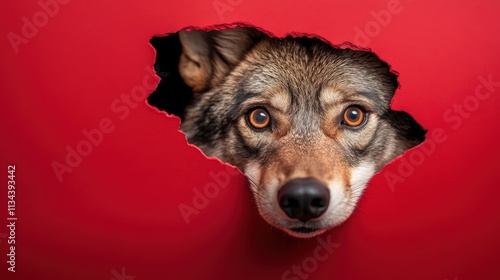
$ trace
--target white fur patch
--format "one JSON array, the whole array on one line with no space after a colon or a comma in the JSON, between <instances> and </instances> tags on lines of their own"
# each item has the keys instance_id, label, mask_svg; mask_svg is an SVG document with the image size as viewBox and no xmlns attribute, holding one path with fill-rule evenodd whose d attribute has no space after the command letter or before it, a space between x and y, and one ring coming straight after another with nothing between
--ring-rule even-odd
<instances>
[{"instance_id":1,"label":"white fur patch","mask_svg":"<svg viewBox=\"0 0 500 280\"><path fill-rule=\"evenodd\" d=\"M345 215L346 195L344 191L345 187L343 183L337 180L332 180L334 181L330 181L328 186L330 194L330 200L328 209L323 219L329 223L336 224L340 223Z\"/></svg>"},{"instance_id":2,"label":"white fur patch","mask_svg":"<svg viewBox=\"0 0 500 280\"><path fill-rule=\"evenodd\" d=\"M336 180L329 182L330 200L329 208L323 220L328 223L328 226L334 226L339 224L348 218L354 209L355 205L359 199L368 182L375 172L375 164L366 162L368 163L363 163L354 168L353 168L350 182L352 194L350 197L345 192L346 187L342 181Z\"/></svg>"},{"instance_id":3,"label":"white fur patch","mask_svg":"<svg viewBox=\"0 0 500 280\"><path fill-rule=\"evenodd\" d=\"M333 104L339 102L340 102L342 94L330 88L328 88L321 92L320 99L323 104Z\"/></svg>"},{"instance_id":4,"label":"white fur patch","mask_svg":"<svg viewBox=\"0 0 500 280\"><path fill-rule=\"evenodd\" d=\"M244 173L249 179L251 181L250 185L253 192L257 192L257 185L260 184L261 168L259 164L250 162L245 166Z\"/></svg>"},{"instance_id":5,"label":"white fur patch","mask_svg":"<svg viewBox=\"0 0 500 280\"><path fill-rule=\"evenodd\" d=\"M359 199L368 182L375 173L375 165L370 162L365 162L352 169L352 171L350 183L352 191L352 198L353 202L357 202Z\"/></svg>"},{"instance_id":6,"label":"white fur patch","mask_svg":"<svg viewBox=\"0 0 500 280\"><path fill-rule=\"evenodd\" d=\"M270 102L272 106L281 110L286 111L287 111L289 106L290 100L290 98L288 94L281 92L279 92L271 97Z\"/></svg>"}]
</instances>

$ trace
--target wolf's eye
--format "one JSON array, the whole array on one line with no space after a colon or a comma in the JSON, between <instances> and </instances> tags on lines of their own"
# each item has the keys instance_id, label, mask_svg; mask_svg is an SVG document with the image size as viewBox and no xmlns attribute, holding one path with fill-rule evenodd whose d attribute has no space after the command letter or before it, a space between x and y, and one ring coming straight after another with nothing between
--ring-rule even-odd
<instances>
[{"instance_id":1,"label":"wolf's eye","mask_svg":"<svg viewBox=\"0 0 500 280\"><path fill-rule=\"evenodd\" d=\"M253 128L258 129L262 129L267 127L270 123L271 118L269 114L265 109L261 108L256 108L251 111L248 115L248 122Z\"/></svg>"},{"instance_id":2,"label":"wolf's eye","mask_svg":"<svg viewBox=\"0 0 500 280\"><path fill-rule=\"evenodd\" d=\"M356 106L349 106L344 112L343 118L343 122L342 123L348 126L353 127L357 127L363 124L366 118L366 114L365 111L360 108Z\"/></svg>"}]
</instances>

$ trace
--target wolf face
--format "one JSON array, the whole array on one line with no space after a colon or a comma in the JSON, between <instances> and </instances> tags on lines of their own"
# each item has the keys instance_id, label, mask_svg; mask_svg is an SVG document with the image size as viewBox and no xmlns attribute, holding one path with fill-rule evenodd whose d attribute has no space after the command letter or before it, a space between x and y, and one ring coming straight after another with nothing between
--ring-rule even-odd
<instances>
[{"instance_id":1,"label":"wolf face","mask_svg":"<svg viewBox=\"0 0 500 280\"><path fill-rule=\"evenodd\" d=\"M196 145L208 156L214 156L239 168L248 178L261 216L272 225L295 237L312 237L345 221L350 216L369 179L386 164L406 150L419 144L424 140L425 131L408 113L390 110L390 102L398 86L397 75L390 70L390 66L370 51L334 47L319 38L295 37L275 38L250 27L237 28L205 32L197 30L178 32L182 48L178 71L186 84L194 91L195 101L188 109L180 129L186 133L189 142Z\"/></svg>"}]
</instances>

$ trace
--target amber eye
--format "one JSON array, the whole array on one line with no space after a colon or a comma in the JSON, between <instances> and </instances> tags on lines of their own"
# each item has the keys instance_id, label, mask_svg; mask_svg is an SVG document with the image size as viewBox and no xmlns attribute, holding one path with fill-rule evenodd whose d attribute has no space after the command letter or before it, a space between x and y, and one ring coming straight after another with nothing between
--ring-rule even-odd
<instances>
[{"instance_id":1,"label":"amber eye","mask_svg":"<svg viewBox=\"0 0 500 280\"><path fill-rule=\"evenodd\" d=\"M256 108L251 111L248 115L248 122L253 128L258 129L262 129L267 127L270 123L271 118L269 114L265 109L261 108Z\"/></svg>"},{"instance_id":2,"label":"amber eye","mask_svg":"<svg viewBox=\"0 0 500 280\"><path fill-rule=\"evenodd\" d=\"M351 127L357 127L364 123L364 121L366 117L366 115L365 111L360 108L356 106L350 106L344 111L343 120L343 124L344 124Z\"/></svg>"}]
</instances>

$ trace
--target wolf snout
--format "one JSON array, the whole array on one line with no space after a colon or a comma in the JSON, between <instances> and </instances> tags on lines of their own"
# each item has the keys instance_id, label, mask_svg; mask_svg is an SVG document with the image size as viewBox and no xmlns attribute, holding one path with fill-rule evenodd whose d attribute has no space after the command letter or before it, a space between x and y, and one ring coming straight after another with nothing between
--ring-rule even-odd
<instances>
[{"instance_id":1,"label":"wolf snout","mask_svg":"<svg viewBox=\"0 0 500 280\"><path fill-rule=\"evenodd\" d=\"M293 219L297 219L303 222L307 222L309 220L320 217L327 209L330 201L330 196L328 188L318 180L314 178L298 178L287 181L278 191L278 201L281 209L285 212L287 216Z\"/></svg>"}]
</instances>

